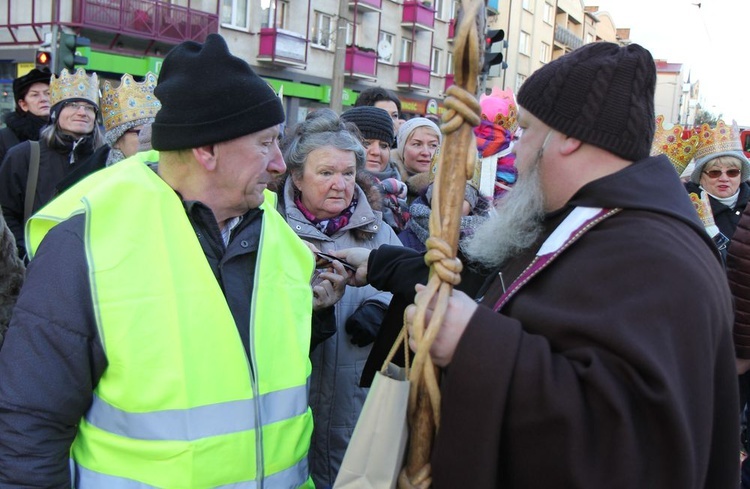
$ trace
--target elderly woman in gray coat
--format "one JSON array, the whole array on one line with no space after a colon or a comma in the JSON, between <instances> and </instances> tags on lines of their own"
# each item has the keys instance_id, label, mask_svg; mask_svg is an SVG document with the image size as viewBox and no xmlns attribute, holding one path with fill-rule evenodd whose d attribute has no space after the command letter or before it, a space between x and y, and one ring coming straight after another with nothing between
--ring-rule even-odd
<instances>
[{"instance_id":1,"label":"elderly woman in gray coat","mask_svg":"<svg viewBox=\"0 0 750 489\"><path fill-rule=\"evenodd\" d=\"M378 248L381 244L401 245L390 225L385 224L377 207L381 200L373 181L364 181L365 151L358 137L330 109L319 109L309 115L283 143L283 155L288 168L280 197L281 213L299 236L323 252L353 247ZM348 287L343 296L334 306L336 332L312 351L311 404L315 425L309 456L312 477L317 487L330 487L334 482L368 390L359 386L359 380L373 340L392 295L367 286L362 288Z\"/></svg>"}]
</instances>

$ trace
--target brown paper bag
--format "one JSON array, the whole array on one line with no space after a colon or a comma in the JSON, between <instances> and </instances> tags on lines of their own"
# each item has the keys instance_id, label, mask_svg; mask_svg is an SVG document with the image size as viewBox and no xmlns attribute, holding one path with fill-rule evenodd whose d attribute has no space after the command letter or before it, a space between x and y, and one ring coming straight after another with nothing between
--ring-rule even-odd
<instances>
[{"instance_id":1,"label":"brown paper bag","mask_svg":"<svg viewBox=\"0 0 750 489\"><path fill-rule=\"evenodd\" d=\"M402 466L408 437L407 414L409 391L409 383L405 369L390 363L380 371L376 373L342 462L333 489L394 489Z\"/></svg>"}]
</instances>

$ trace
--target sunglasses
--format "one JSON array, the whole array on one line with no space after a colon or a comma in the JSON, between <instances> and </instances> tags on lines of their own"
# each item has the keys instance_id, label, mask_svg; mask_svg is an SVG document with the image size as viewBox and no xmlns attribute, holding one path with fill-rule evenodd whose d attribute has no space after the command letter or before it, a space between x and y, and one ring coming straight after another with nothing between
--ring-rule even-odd
<instances>
[{"instance_id":1,"label":"sunglasses","mask_svg":"<svg viewBox=\"0 0 750 489\"><path fill-rule=\"evenodd\" d=\"M720 177L724 172L730 178L734 178L740 176L741 172L739 169L729 169L725 171L720 170L716 169L717 170L713 170L702 172L712 179L716 179Z\"/></svg>"}]
</instances>

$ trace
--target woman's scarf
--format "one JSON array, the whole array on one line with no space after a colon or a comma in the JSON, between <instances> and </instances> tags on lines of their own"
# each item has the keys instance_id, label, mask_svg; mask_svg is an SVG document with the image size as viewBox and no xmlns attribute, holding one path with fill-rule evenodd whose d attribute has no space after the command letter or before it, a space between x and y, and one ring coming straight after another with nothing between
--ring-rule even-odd
<instances>
[{"instance_id":1,"label":"woman's scarf","mask_svg":"<svg viewBox=\"0 0 750 489\"><path fill-rule=\"evenodd\" d=\"M295 204L300 211L315 227L326 235L331 236L348 224L357 204L356 194L353 198L349 206L338 215L332 218L324 219L317 219L303 204L301 198L301 191L295 187L294 192L294 200Z\"/></svg>"}]
</instances>

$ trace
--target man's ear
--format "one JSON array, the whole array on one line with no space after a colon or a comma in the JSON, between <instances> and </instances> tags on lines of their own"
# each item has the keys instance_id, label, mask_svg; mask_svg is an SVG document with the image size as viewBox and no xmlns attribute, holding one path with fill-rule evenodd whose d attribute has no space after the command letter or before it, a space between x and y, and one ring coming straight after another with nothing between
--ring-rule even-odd
<instances>
[{"instance_id":1,"label":"man's ear","mask_svg":"<svg viewBox=\"0 0 750 489\"><path fill-rule=\"evenodd\" d=\"M217 163L217 156L216 145L205 145L207 146L202 146L192 149L193 155L198 162L203 166L205 170L209 171L213 171L216 167Z\"/></svg>"},{"instance_id":2,"label":"man's ear","mask_svg":"<svg viewBox=\"0 0 750 489\"><path fill-rule=\"evenodd\" d=\"M569 156L577 150L583 145L582 141L571 137L565 137L559 149L560 153L566 156Z\"/></svg>"}]
</instances>

